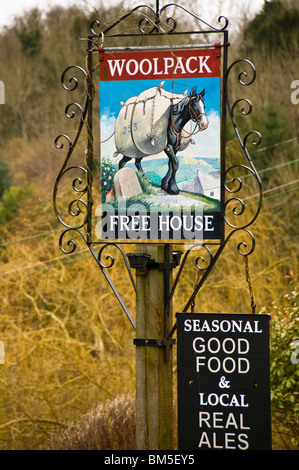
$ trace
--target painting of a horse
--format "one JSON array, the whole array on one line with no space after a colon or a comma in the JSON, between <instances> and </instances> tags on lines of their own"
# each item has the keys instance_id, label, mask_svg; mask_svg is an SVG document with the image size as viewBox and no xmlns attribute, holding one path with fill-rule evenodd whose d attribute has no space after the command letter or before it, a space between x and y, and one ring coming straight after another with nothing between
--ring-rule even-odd
<instances>
[{"instance_id":1,"label":"painting of a horse","mask_svg":"<svg viewBox=\"0 0 299 470\"><path fill-rule=\"evenodd\" d=\"M138 171L144 172L141 165L142 159L155 154L163 150L168 158L168 170L161 182L161 188L167 193L171 195L175 195L179 194L179 189L176 182L176 175L179 165L177 156L177 152L188 145L192 141L191 136L198 131L204 131L208 126L208 121L205 109L204 98L205 92L204 88L200 93L197 93L197 87L193 87L188 96L179 95L183 98L179 100L168 99L168 108L164 115L167 119L160 119L160 133L165 135L165 139L159 139L159 136L148 133L148 142L150 142L152 147L152 152L146 151L141 152L136 144L136 152L124 144L122 146L118 145L118 151L114 153L116 157L120 152L123 156L119 162L118 168L120 169L133 158L135 159L135 165ZM130 134L131 142L131 147L135 145L133 132L142 125L140 120L134 120L133 116L136 105L136 101L132 101L128 100L128 104L124 112L126 118L128 106L131 105L131 114L130 123L123 127L123 132ZM189 134L186 129L191 121L196 123L195 131L191 132L191 125ZM155 151L156 141L161 145L162 140L162 147ZM157 87L157 91L156 95L161 94L161 88ZM143 114L145 114L146 98L143 105ZM154 107L149 119L153 119L153 112L156 111Z\"/></svg>"}]
</instances>

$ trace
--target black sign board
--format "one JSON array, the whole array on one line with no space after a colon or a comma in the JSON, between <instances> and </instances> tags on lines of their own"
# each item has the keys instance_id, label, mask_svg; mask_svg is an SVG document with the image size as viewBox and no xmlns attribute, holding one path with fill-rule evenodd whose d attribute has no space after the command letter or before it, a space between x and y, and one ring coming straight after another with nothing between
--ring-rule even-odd
<instances>
[{"instance_id":1,"label":"black sign board","mask_svg":"<svg viewBox=\"0 0 299 470\"><path fill-rule=\"evenodd\" d=\"M178 396L178 440L179 450L271 450L271 422L269 356L269 315L225 314L193 314L177 313Z\"/></svg>"}]
</instances>

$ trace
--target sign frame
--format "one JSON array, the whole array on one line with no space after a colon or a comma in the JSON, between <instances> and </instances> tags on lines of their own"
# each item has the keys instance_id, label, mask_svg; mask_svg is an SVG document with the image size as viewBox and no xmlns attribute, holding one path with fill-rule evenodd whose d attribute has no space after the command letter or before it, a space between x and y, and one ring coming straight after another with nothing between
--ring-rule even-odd
<instances>
[{"instance_id":1,"label":"sign frame","mask_svg":"<svg viewBox=\"0 0 299 470\"><path fill-rule=\"evenodd\" d=\"M134 275L127 258L126 247L141 245L164 245L165 253L170 253L172 244L183 245L183 255L171 289L167 282L166 303L168 310L187 261L196 252L194 284L193 290L184 308L185 312L193 305L198 292L206 280L229 240L237 235L237 252L246 259L255 249L255 238L248 229L258 217L262 204L262 186L260 178L250 157L249 144L259 145L262 136L256 131L249 131L245 136L238 130L238 117L242 119L252 112L252 103L246 98L231 99L228 82L237 78L236 85L242 88L250 85L256 80L256 71L253 64L245 59L236 60L228 67L228 52L229 42L228 19L221 15L215 26L205 21L194 12L178 4L167 4L160 8L159 0L156 0L156 8L146 5L138 5L121 17L104 25L96 18L90 25L90 33L87 38L87 51L86 70L77 65L70 65L62 72L61 85L72 96L65 109L65 118L79 121L76 133L58 135L54 143L57 150L65 154L62 165L55 182L53 190L53 206L56 216L62 227L62 232L59 238L59 246L62 252L69 255L76 251L81 241L86 245L108 283L121 307L135 330L135 323L111 275L118 258L114 253L118 253L131 286L136 290ZM103 216L100 198L100 179L95 171L100 159L94 130L97 125L94 113L98 94L95 84L95 70L98 74L99 55L109 53L117 49L123 51L164 50L165 46L161 44L171 45L171 50L194 48L218 48L221 53L221 177L221 231L219 240L193 240L187 244L186 240L122 239L99 239L96 235L98 218ZM226 167L225 149L226 143L226 117L228 113L238 142L243 153L243 161L233 163L231 167ZM246 188L252 188L253 183L257 188L254 210L250 199L250 211L246 211ZM189 28L184 30L178 27L174 12L187 16ZM177 265L171 255L165 255L165 273L171 271ZM123 46L119 48L115 47L117 38L122 38ZM152 258L147 266L152 268L158 264ZM83 140L86 146L85 153L81 152ZM127 20L131 21L129 32L126 28ZM137 41L144 46L131 46ZM82 163L75 159L79 152ZM171 332L175 332L175 324ZM181 42L189 43L182 46Z\"/></svg>"}]
</instances>

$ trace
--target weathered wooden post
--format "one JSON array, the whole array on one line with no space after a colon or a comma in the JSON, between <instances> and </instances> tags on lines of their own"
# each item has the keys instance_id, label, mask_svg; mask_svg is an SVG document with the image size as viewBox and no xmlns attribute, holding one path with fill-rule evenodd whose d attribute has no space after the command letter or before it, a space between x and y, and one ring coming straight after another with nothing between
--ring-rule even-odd
<instances>
[{"instance_id":1,"label":"weathered wooden post","mask_svg":"<svg viewBox=\"0 0 299 470\"><path fill-rule=\"evenodd\" d=\"M168 258L170 251L170 247L166 245L146 245L137 247L137 253L142 250L144 255L149 255L156 265L150 268L141 268L136 270L136 337L135 341L136 347L136 409L137 421L136 425L137 445L137 450L173 450L173 390L172 349L165 339L172 324L172 313L168 306L165 294L168 290L171 280L171 271Z\"/></svg>"}]
</instances>

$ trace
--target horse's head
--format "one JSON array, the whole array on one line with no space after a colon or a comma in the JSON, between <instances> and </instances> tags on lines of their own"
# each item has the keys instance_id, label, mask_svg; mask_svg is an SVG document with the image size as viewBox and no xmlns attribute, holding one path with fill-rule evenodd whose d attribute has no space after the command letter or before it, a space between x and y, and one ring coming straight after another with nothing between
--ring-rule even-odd
<instances>
[{"instance_id":1,"label":"horse's head","mask_svg":"<svg viewBox=\"0 0 299 470\"><path fill-rule=\"evenodd\" d=\"M205 89L203 89L198 95L197 90L196 85L191 91L189 97L189 110L191 119L198 124L200 132L208 128L208 120L205 111L205 107L203 98L205 93Z\"/></svg>"}]
</instances>

